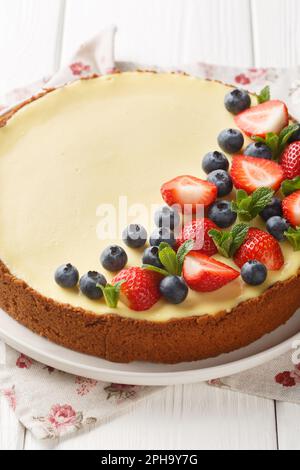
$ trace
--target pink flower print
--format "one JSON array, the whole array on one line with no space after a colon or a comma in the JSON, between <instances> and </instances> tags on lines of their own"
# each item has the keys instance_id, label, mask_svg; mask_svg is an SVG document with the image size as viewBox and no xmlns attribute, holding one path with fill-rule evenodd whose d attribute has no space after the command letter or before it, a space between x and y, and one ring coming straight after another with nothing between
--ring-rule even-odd
<instances>
[{"instance_id":1,"label":"pink flower print","mask_svg":"<svg viewBox=\"0 0 300 470\"><path fill-rule=\"evenodd\" d=\"M296 385L296 383L295 379L291 376L291 372L289 371L284 371L276 376L275 379L276 382L284 387L292 387Z\"/></svg>"},{"instance_id":2,"label":"pink flower print","mask_svg":"<svg viewBox=\"0 0 300 470\"><path fill-rule=\"evenodd\" d=\"M55 370L56 369L50 366L44 366L43 369L48 371L49 374L52 374Z\"/></svg>"},{"instance_id":3,"label":"pink flower print","mask_svg":"<svg viewBox=\"0 0 300 470\"><path fill-rule=\"evenodd\" d=\"M17 404L16 399L15 386L11 387L13 388L3 390L3 395L7 400L12 410L15 411L16 409Z\"/></svg>"},{"instance_id":4,"label":"pink flower print","mask_svg":"<svg viewBox=\"0 0 300 470\"><path fill-rule=\"evenodd\" d=\"M83 74L85 72L90 72L91 68L89 65L86 65L81 62L77 62L70 65L70 68L74 76L79 76Z\"/></svg>"},{"instance_id":5,"label":"pink flower print","mask_svg":"<svg viewBox=\"0 0 300 470\"><path fill-rule=\"evenodd\" d=\"M236 84L237 83L243 85L247 85L251 83L251 81L249 77L244 74L240 74L235 77Z\"/></svg>"},{"instance_id":6,"label":"pink flower print","mask_svg":"<svg viewBox=\"0 0 300 470\"><path fill-rule=\"evenodd\" d=\"M63 427L69 426L75 424L77 420L77 414L73 408L69 405L63 405L55 404L51 409L48 418L49 422L57 429Z\"/></svg>"},{"instance_id":7,"label":"pink flower print","mask_svg":"<svg viewBox=\"0 0 300 470\"><path fill-rule=\"evenodd\" d=\"M24 369L30 369L33 363L32 359L31 359L25 355L21 353L16 362L16 366L19 368Z\"/></svg>"},{"instance_id":8,"label":"pink flower print","mask_svg":"<svg viewBox=\"0 0 300 470\"><path fill-rule=\"evenodd\" d=\"M88 394L96 386L98 382L95 380L90 379L77 376L75 380L75 384L79 385L78 386L76 389L76 393L81 396L84 396Z\"/></svg>"}]
</instances>

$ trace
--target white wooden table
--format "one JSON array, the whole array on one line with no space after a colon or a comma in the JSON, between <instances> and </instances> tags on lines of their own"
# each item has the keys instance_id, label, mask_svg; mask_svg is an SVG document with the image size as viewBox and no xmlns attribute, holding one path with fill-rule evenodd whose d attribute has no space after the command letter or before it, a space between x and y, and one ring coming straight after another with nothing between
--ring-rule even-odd
<instances>
[{"instance_id":1,"label":"white wooden table","mask_svg":"<svg viewBox=\"0 0 300 470\"><path fill-rule=\"evenodd\" d=\"M143 63L177 65L195 60L234 65L257 66L287 66L300 64L300 0L0 0L0 94L53 72L65 61L77 45L103 27L113 24L118 25L117 48L117 59L139 61ZM189 449L300 449L300 406L284 404L231 392L210 388L204 384L171 387L160 395L133 406L128 413L86 434L77 435L69 440L48 444L37 442L16 420L4 401L0 399L0 449L43 449L47 448L64 449Z\"/></svg>"}]
</instances>

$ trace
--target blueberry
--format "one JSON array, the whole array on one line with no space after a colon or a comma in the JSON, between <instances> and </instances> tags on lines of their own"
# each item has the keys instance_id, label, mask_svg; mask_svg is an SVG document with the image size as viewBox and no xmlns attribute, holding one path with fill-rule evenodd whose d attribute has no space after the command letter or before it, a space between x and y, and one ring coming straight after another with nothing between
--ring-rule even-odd
<instances>
[{"instance_id":1,"label":"blueberry","mask_svg":"<svg viewBox=\"0 0 300 470\"><path fill-rule=\"evenodd\" d=\"M218 227L223 228L227 228L234 224L237 218L237 214L231 210L231 203L225 200L221 200L214 203L209 209L208 216Z\"/></svg>"},{"instance_id":2,"label":"blueberry","mask_svg":"<svg viewBox=\"0 0 300 470\"><path fill-rule=\"evenodd\" d=\"M269 233L275 238L279 241L283 241L286 240L284 233L285 232L289 229L290 225L285 218L278 216L274 216L270 218L269 218L267 222L266 227Z\"/></svg>"},{"instance_id":3,"label":"blueberry","mask_svg":"<svg viewBox=\"0 0 300 470\"><path fill-rule=\"evenodd\" d=\"M248 92L242 89L234 89L225 96L225 98L224 103L227 110L231 113L236 115L245 110L251 106L251 99Z\"/></svg>"},{"instance_id":4,"label":"blueberry","mask_svg":"<svg viewBox=\"0 0 300 470\"><path fill-rule=\"evenodd\" d=\"M213 151L215 152L210 152L205 155L202 162L202 168L206 174L208 174L216 170L222 170L227 171L229 167L229 162L226 156L222 153L218 151Z\"/></svg>"},{"instance_id":5,"label":"blueberry","mask_svg":"<svg viewBox=\"0 0 300 470\"><path fill-rule=\"evenodd\" d=\"M95 300L102 298L103 294L102 290L97 286L99 285L106 286L107 282L105 278L102 274L99 273L94 271L91 271L81 277L80 282L80 289L82 293L90 299Z\"/></svg>"},{"instance_id":6,"label":"blueberry","mask_svg":"<svg viewBox=\"0 0 300 470\"><path fill-rule=\"evenodd\" d=\"M244 144L244 139L243 135L239 130L233 129L225 129L219 134L218 139L218 143L221 149L226 152L230 154L236 153L240 151L242 148Z\"/></svg>"},{"instance_id":7,"label":"blueberry","mask_svg":"<svg viewBox=\"0 0 300 470\"><path fill-rule=\"evenodd\" d=\"M168 243L172 248L175 244L176 240L175 241L175 236L173 231L165 227L161 227L161 228L156 229L152 234L150 238L150 245L153 246L158 246L163 242Z\"/></svg>"},{"instance_id":8,"label":"blueberry","mask_svg":"<svg viewBox=\"0 0 300 470\"><path fill-rule=\"evenodd\" d=\"M273 197L271 201L260 213L261 218L265 221L266 221L272 217L277 216L281 217L283 214L282 206L282 202L279 198Z\"/></svg>"},{"instance_id":9,"label":"blueberry","mask_svg":"<svg viewBox=\"0 0 300 470\"><path fill-rule=\"evenodd\" d=\"M160 292L165 299L169 302L173 304L179 304L183 302L186 298L188 294L188 288L185 282L182 277L176 276L167 276L161 281L160 286Z\"/></svg>"},{"instance_id":10,"label":"blueberry","mask_svg":"<svg viewBox=\"0 0 300 470\"><path fill-rule=\"evenodd\" d=\"M79 279L79 275L78 271L75 267L70 264L66 264L61 266L56 270L55 275L55 280L57 284L61 287L66 288L74 288L77 284Z\"/></svg>"},{"instance_id":11,"label":"blueberry","mask_svg":"<svg viewBox=\"0 0 300 470\"><path fill-rule=\"evenodd\" d=\"M119 271L123 269L127 263L128 259L127 255L125 251L121 246L113 245L106 248L102 253L100 259L101 264L106 270L111 272L115 272Z\"/></svg>"},{"instance_id":12,"label":"blueberry","mask_svg":"<svg viewBox=\"0 0 300 470\"><path fill-rule=\"evenodd\" d=\"M124 242L128 247L133 248L140 248L144 246L146 242L148 237L146 229L142 226L138 224L131 224L123 231L122 236L122 238Z\"/></svg>"},{"instance_id":13,"label":"blueberry","mask_svg":"<svg viewBox=\"0 0 300 470\"><path fill-rule=\"evenodd\" d=\"M146 264L158 267L159 268L163 268L163 266L160 261L159 258L158 254L159 252L159 248L156 246L152 246L148 248L147 248L144 252L142 260L143 264Z\"/></svg>"},{"instance_id":14,"label":"blueberry","mask_svg":"<svg viewBox=\"0 0 300 470\"><path fill-rule=\"evenodd\" d=\"M226 171L222 170L215 170L208 175L207 180L212 183L217 187L218 191L218 197L222 197L226 196L230 194L233 188L233 184L232 180L230 176Z\"/></svg>"},{"instance_id":15,"label":"blueberry","mask_svg":"<svg viewBox=\"0 0 300 470\"><path fill-rule=\"evenodd\" d=\"M265 265L255 260L250 260L244 264L241 270L241 276L245 283L250 284L248 285L256 286L261 284L264 283L267 277L267 269Z\"/></svg>"},{"instance_id":16,"label":"blueberry","mask_svg":"<svg viewBox=\"0 0 300 470\"><path fill-rule=\"evenodd\" d=\"M244 152L244 155L258 158L262 158L272 160L273 156L272 152L269 146L267 145L262 142L253 142L247 146Z\"/></svg>"},{"instance_id":17,"label":"blueberry","mask_svg":"<svg viewBox=\"0 0 300 470\"><path fill-rule=\"evenodd\" d=\"M168 229L173 230L180 224L180 217L178 211L174 208L168 206L164 206L159 209L155 212L154 218L155 224L159 227L164 227Z\"/></svg>"},{"instance_id":18,"label":"blueberry","mask_svg":"<svg viewBox=\"0 0 300 470\"><path fill-rule=\"evenodd\" d=\"M299 123L299 127L297 131L290 137L289 142L290 143L292 143L296 141L300 141L300 125Z\"/></svg>"}]
</instances>

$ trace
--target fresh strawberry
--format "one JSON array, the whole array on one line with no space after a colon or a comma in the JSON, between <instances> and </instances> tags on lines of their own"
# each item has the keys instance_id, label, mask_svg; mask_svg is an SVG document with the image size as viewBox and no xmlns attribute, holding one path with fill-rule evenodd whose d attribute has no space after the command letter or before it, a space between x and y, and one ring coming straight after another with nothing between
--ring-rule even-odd
<instances>
[{"instance_id":1,"label":"fresh strawberry","mask_svg":"<svg viewBox=\"0 0 300 470\"><path fill-rule=\"evenodd\" d=\"M300 191L296 191L284 199L282 204L283 208L283 212L284 216L292 225L297 227L300 226Z\"/></svg>"},{"instance_id":2,"label":"fresh strawberry","mask_svg":"<svg viewBox=\"0 0 300 470\"><path fill-rule=\"evenodd\" d=\"M249 136L256 136L265 137L267 133L279 133L282 129L288 125L289 121L288 111L286 105L281 101L275 100L271 100L250 108L237 115L235 121L238 127Z\"/></svg>"},{"instance_id":3,"label":"fresh strawberry","mask_svg":"<svg viewBox=\"0 0 300 470\"><path fill-rule=\"evenodd\" d=\"M190 288L199 292L208 292L217 290L235 279L241 274L229 266L218 261L199 252L193 251L186 256L183 267L183 277Z\"/></svg>"},{"instance_id":4,"label":"fresh strawberry","mask_svg":"<svg viewBox=\"0 0 300 470\"><path fill-rule=\"evenodd\" d=\"M160 299L159 284L162 278L159 274L153 271L143 269L139 267L131 267L121 271L112 281L112 285L116 285L119 281L126 281L121 285L120 292L122 300L128 305L130 309L137 311L144 311L149 309Z\"/></svg>"},{"instance_id":5,"label":"fresh strawberry","mask_svg":"<svg viewBox=\"0 0 300 470\"><path fill-rule=\"evenodd\" d=\"M231 170L231 176L236 189L242 189L249 193L253 192L260 187L269 187L277 191L284 179L283 169L280 165L273 161L265 159L240 155L234 157Z\"/></svg>"},{"instance_id":6,"label":"fresh strawberry","mask_svg":"<svg viewBox=\"0 0 300 470\"><path fill-rule=\"evenodd\" d=\"M194 251L198 251L203 254L206 254L207 256L211 256L217 253L217 249L215 244L212 239L209 235L209 231L213 229L218 229L214 222L207 218L202 219L196 219L184 226L180 235L176 240L176 244L178 248L187 240L194 240L195 243L193 249Z\"/></svg>"},{"instance_id":7,"label":"fresh strawberry","mask_svg":"<svg viewBox=\"0 0 300 470\"><path fill-rule=\"evenodd\" d=\"M287 147L282 155L281 160L281 165L283 169L285 179L292 179L300 175L300 140L292 143Z\"/></svg>"},{"instance_id":8,"label":"fresh strawberry","mask_svg":"<svg viewBox=\"0 0 300 470\"><path fill-rule=\"evenodd\" d=\"M234 262L241 268L248 260L256 260L264 264L270 270L280 270L284 264L284 260L280 245L279 245L278 241L269 234L259 229L254 228L250 228L244 242L234 255Z\"/></svg>"},{"instance_id":9,"label":"fresh strawberry","mask_svg":"<svg viewBox=\"0 0 300 470\"><path fill-rule=\"evenodd\" d=\"M191 205L194 213L197 205L203 205L206 207L212 204L216 200L217 194L217 187L213 184L207 181L202 180L192 176L184 175L185 176L180 176L164 184L161 189L161 193L164 200L169 206L177 204L183 208L186 205Z\"/></svg>"}]
</instances>

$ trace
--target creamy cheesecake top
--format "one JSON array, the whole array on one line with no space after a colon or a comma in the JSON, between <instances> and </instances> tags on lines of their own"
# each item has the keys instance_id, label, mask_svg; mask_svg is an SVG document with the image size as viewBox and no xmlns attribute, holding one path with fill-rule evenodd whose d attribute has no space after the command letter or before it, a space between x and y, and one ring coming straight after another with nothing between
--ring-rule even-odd
<instances>
[{"instance_id":1,"label":"creamy cheesecake top","mask_svg":"<svg viewBox=\"0 0 300 470\"><path fill-rule=\"evenodd\" d=\"M247 286L240 278L212 293L199 293L191 290L186 301L176 307L162 300L147 312L134 312L121 302L116 310L109 309L103 299L94 302L75 290L62 289L54 282L53 275L59 265L70 262L77 267L81 275L91 270L102 272L109 280L113 277L100 266L99 257L104 248L114 243L124 246L119 232L132 222L144 224L150 234L153 228L153 218L141 212L140 203L149 208L153 205L163 205L159 189L163 183L181 174L189 174L206 179L201 168L201 159L207 152L218 149L217 136L221 130L235 126L233 118L226 110L223 103L228 87L216 82L202 80L182 75L129 72L74 83L49 94L18 111L0 131L0 257L13 274L46 297L100 314L115 313L126 317L159 321L196 315L211 314L231 309L241 302L257 296L277 281L283 281L295 275L300 265L300 252L295 252L287 242L281 244L286 263L280 271L269 271L267 281L259 287ZM115 218L119 221L116 234L113 229L108 239L101 240L98 233L103 233L103 204L115 209ZM142 250L135 250L125 247L129 259L128 266L141 266ZM233 261L214 256L237 269ZM131 213L126 218L125 196Z\"/></svg>"}]
</instances>

